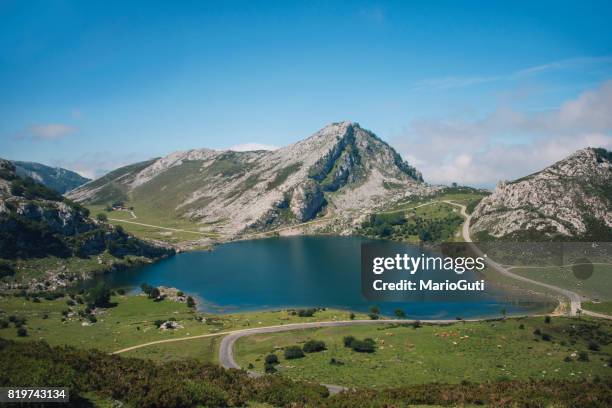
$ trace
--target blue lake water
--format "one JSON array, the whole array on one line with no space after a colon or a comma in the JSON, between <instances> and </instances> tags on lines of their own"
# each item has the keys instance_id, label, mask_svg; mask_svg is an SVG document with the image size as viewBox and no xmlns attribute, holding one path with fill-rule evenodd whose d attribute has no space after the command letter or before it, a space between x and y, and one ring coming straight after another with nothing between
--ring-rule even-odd
<instances>
[{"instance_id":1,"label":"blue lake water","mask_svg":"<svg viewBox=\"0 0 612 408\"><path fill-rule=\"evenodd\" d=\"M377 305L383 314L392 315L396 308L402 308L410 318L444 318L498 316L504 308L510 314L523 314L542 309L542 304L520 305L512 301L503 293L491 293L476 295L463 301L443 302L424 299L406 302L369 302L362 297L360 275L360 250L363 237L285 237L230 243L218 246L212 251L199 251L183 253L154 264L112 274L109 279L114 287L137 287L143 282L153 285L175 287L202 300L198 308L204 311L224 313L271 309L307 307L331 307L366 312L371 305Z\"/></svg>"}]
</instances>

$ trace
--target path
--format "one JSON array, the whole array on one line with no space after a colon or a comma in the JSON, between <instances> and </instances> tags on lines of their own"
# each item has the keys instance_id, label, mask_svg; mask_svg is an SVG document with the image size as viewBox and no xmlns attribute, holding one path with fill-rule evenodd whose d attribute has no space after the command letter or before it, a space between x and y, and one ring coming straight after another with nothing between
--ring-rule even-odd
<instances>
[{"instance_id":1,"label":"path","mask_svg":"<svg viewBox=\"0 0 612 408\"><path fill-rule=\"evenodd\" d=\"M159 229L173 231L178 232L182 232L200 235L203 236L209 236L210 234L205 232L201 232L186 230L167 227L158 226L154 225L131 221L121 219L109 218L108 217L109 220L114 221L128 223L143 226Z\"/></svg>"},{"instance_id":2,"label":"path","mask_svg":"<svg viewBox=\"0 0 612 408\"><path fill-rule=\"evenodd\" d=\"M582 297L578 294L572 291L553 285L541 282L513 273L508 269L489 258L485 258L487 264L501 274L510 278L544 287L560 294L570 299L570 315L575 316L581 308ZM471 215L467 214L465 205L448 201L443 201L449 204L457 206L461 208L461 213L465 219L462 228L462 235L464 240L469 243L475 252L481 256L484 256L483 252L474 244L471 238L469 230L471 219ZM582 313L591 315L595 312L581 311Z\"/></svg>"}]
</instances>

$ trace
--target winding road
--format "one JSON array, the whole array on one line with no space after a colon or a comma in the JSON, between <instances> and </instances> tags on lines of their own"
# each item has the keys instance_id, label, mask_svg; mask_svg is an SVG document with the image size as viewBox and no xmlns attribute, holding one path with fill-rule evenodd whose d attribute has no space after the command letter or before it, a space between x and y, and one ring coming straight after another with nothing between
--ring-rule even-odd
<instances>
[{"instance_id":1,"label":"winding road","mask_svg":"<svg viewBox=\"0 0 612 408\"><path fill-rule=\"evenodd\" d=\"M219 364L225 368L242 369L234 358L233 349L237 340L246 336L260 334L328 327L336 327L356 325L392 324L412 323L416 320L400 319L382 319L378 320L356 320L312 322L243 329L178 338L155 341L134 346L115 351L113 355L157 344L174 342L218 336L224 336L221 341L219 349ZM581 303L584 298L575 292L553 285L533 280L509 271L512 267L506 267L485 256L487 264L501 274L513 279L543 287L558 293L570 300L570 315L574 316L581 313L601 318L612 319L611 316L585 310L581 310ZM441 202L460 208L461 214L465 219L462 228L462 236L465 242L469 243L473 250L479 255L484 257L484 253L474 244L471 238L469 228L472 216L466 212L466 206L452 201L445 200L431 202L420 205L416 208ZM341 386L328 384L324 384L332 394L348 389ZM456 320L426 320L422 321L431 324L446 324L456 322ZM248 370L250 376L256 377L263 374ZM467 319L464 321L481 321L486 319Z\"/></svg>"}]
</instances>

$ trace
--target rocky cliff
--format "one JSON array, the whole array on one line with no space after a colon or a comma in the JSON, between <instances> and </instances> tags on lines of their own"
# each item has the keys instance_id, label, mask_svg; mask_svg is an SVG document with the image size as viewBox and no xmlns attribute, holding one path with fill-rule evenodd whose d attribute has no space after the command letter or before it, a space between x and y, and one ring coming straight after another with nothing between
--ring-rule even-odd
<instances>
[{"instance_id":1,"label":"rocky cliff","mask_svg":"<svg viewBox=\"0 0 612 408\"><path fill-rule=\"evenodd\" d=\"M577 239L603 241L612 241L612 153L603 149L585 148L539 172L511 182L500 182L494 192L489 196L484 198L474 210L471 229L475 235L481 239L511 239L522 240Z\"/></svg>"}]
</instances>

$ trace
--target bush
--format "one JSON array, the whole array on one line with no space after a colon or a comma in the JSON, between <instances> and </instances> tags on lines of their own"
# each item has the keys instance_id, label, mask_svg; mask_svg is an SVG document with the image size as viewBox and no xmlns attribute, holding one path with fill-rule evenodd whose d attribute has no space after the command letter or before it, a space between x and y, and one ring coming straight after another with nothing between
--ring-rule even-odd
<instances>
[{"instance_id":1,"label":"bush","mask_svg":"<svg viewBox=\"0 0 612 408\"><path fill-rule=\"evenodd\" d=\"M23 327L19 327L17 330L17 336L22 337L26 337L28 335L27 330L27 329Z\"/></svg>"},{"instance_id":2,"label":"bush","mask_svg":"<svg viewBox=\"0 0 612 408\"><path fill-rule=\"evenodd\" d=\"M265 358L265 363L275 365L273 364L278 364L279 362L278 358L276 354L268 354Z\"/></svg>"},{"instance_id":3,"label":"bush","mask_svg":"<svg viewBox=\"0 0 612 408\"><path fill-rule=\"evenodd\" d=\"M552 337L547 333L543 333L542 336L542 340L547 341L551 341Z\"/></svg>"},{"instance_id":4,"label":"bush","mask_svg":"<svg viewBox=\"0 0 612 408\"><path fill-rule=\"evenodd\" d=\"M538 328L537 328L533 331L533 335L541 335L542 333L540 329Z\"/></svg>"},{"instance_id":5,"label":"bush","mask_svg":"<svg viewBox=\"0 0 612 408\"><path fill-rule=\"evenodd\" d=\"M551 322L551 317L549 316L545 316L545 319L544 320L546 324L550 324Z\"/></svg>"},{"instance_id":6,"label":"bush","mask_svg":"<svg viewBox=\"0 0 612 408\"><path fill-rule=\"evenodd\" d=\"M354 336L345 336L343 339L343 343L345 347L351 347L352 343L356 340Z\"/></svg>"},{"instance_id":7,"label":"bush","mask_svg":"<svg viewBox=\"0 0 612 408\"><path fill-rule=\"evenodd\" d=\"M306 353L311 353L318 352L322 351L326 349L325 343L323 341L313 340L308 340L303 346L302 350Z\"/></svg>"},{"instance_id":8,"label":"bush","mask_svg":"<svg viewBox=\"0 0 612 408\"><path fill-rule=\"evenodd\" d=\"M289 359L287 360L294 359L302 358L304 357L304 353L300 347L298 346L288 346L284 351L284 355L285 359Z\"/></svg>"},{"instance_id":9,"label":"bush","mask_svg":"<svg viewBox=\"0 0 612 408\"><path fill-rule=\"evenodd\" d=\"M265 373L270 374L277 372L277 370L273 364L267 364L267 362L264 366L264 369Z\"/></svg>"},{"instance_id":10,"label":"bush","mask_svg":"<svg viewBox=\"0 0 612 408\"><path fill-rule=\"evenodd\" d=\"M192 296L188 296L187 298L187 302L186 303L189 308L195 308L196 304L196 303Z\"/></svg>"},{"instance_id":11,"label":"bush","mask_svg":"<svg viewBox=\"0 0 612 408\"><path fill-rule=\"evenodd\" d=\"M315 314L316 310L317 309L311 308L307 309L301 309L297 311L297 315L300 317L311 317Z\"/></svg>"},{"instance_id":12,"label":"bush","mask_svg":"<svg viewBox=\"0 0 612 408\"><path fill-rule=\"evenodd\" d=\"M595 341L589 341L588 346L589 350L595 351L599 351L600 349L600 348L599 344Z\"/></svg>"},{"instance_id":13,"label":"bush","mask_svg":"<svg viewBox=\"0 0 612 408\"><path fill-rule=\"evenodd\" d=\"M355 315L355 314L351 312L349 315L349 319L352 320L354 320L356 316Z\"/></svg>"},{"instance_id":14,"label":"bush","mask_svg":"<svg viewBox=\"0 0 612 408\"><path fill-rule=\"evenodd\" d=\"M0 320L0 329L8 328L9 326L9 322L7 320L1 319Z\"/></svg>"},{"instance_id":15,"label":"bush","mask_svg":"<svg viewBox=\"0 0 612 408\"><path fill-rule=\"evenodd\" d=\"M380 314L380 309L376 306L372 306L369 308L369 312L372 314Z\"/></svg>"},{"instance_id":16,"label":"bush","mask_svg":"<svg viewBox=\"0 0 612 408\"><path fill-rule=\"evenodd\" d=\"M110 302L111 292L109 286L103 283L101 283L89 290L87 294L87 298L88 304L91 308L96 307L106 307L110 306Z\"/></svg>"},{"instance_id":17,"label":"bush","mask_svg":"<svg viewBox=\"0 0 612 408\"><path fill-rule=\"evenodd\" d=\"M395 310L395 316L399 318L400 319L402 319L406 317L406 312L405 314L404 310L398 308L398 309Z\"/></svg>"},{"instance_id":18,"label":"bush","mask_svg":"<svg viewBox=\"0 0 612 408\"><path fill-rule=\"evenodd\" d=\"M566 362L572 362L572 358L570 356L566 356L563 361Z\"/></svg>"},{"instance_id":19,"label":"bush","mask_svg":"<svg viewBox=\"0 0 612 408\"><path fill-rule=\"evenodd\" d=\"M419 320L415 320L417 321L412 322L412 327L415 329L417 329L421 327L422 325L420 321Z\"/></svg>"},{"instance_id":20,"label":"bush","mask_svg":"<svg viewBox=\"0 0 612 408\"><path fill-rule=\"evenodd\" d=\"M360 340L354 340L351 344L351 346L352 350L357 352L364 353L371 353L375 352L376 348L376 345L373 339L369 338L367 338L362 341Z\"/></svg>"},{"instance_id":21,"label":"bush","mask_svg":"<svg viewBox=\"0 0 612 408\"><path fill-rule=\"evenodd\" d=\"M522 330L526 329L525 328L524 324L520 324L518 327L518 329Z\"/></svg>"},{"instance_id":22,"label":"bush","mask_svg":"<svg viewBox=\"0 0 612 408\"><path fill-rule=\"evenodd\" d=\"M368 315L371 320L377 320L379 319L379 315L374 313L371 313Z\"/></svg>"},{"instance_id":23,"label":"bush","mask_svg":"<svg viewBox=\"0 0 612 408\"><path fill-rule=\"evenodd\" d=\"M96 219L101 222L106 222L108 221L108 217L107 215L103 213L100 213L96 215Z\"/></svg>"},{"instance_id":24,"label":"bush","mask_svg":"<svg viewBox=\"0 0 612 408\"><path fill-rule=\"evenodd\" d=\"M587 362L589 361L589 356L587 352L585 351L580 351L578 355L578 361Z\"/></svg>"},{"instance_id":25,"label":"bush","mask_svg":"<svg viewBox=\"0 0 612 408\"><path fill-rule=\"evenodd\" d=\"M342 361L338 360L337 359L332 357L330 360L329 364L334 365L344 365L344 363Z\"/></svg>"}]
</instances>

